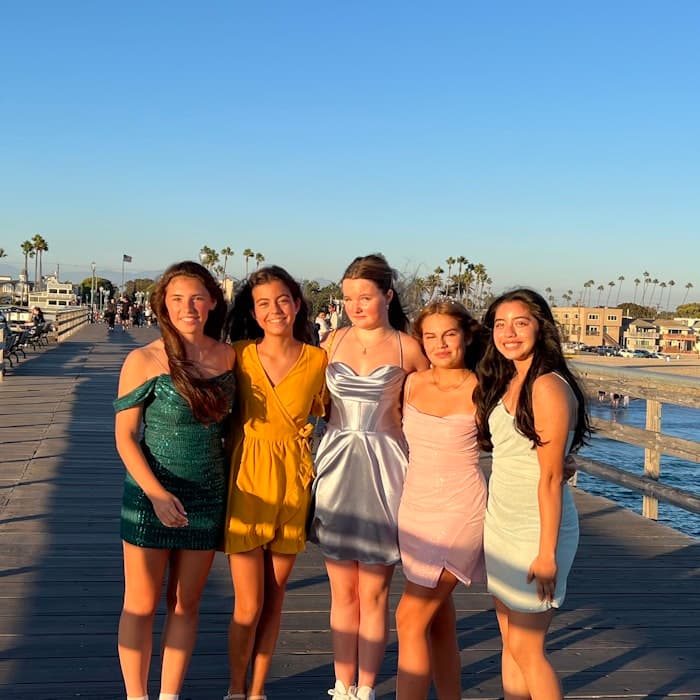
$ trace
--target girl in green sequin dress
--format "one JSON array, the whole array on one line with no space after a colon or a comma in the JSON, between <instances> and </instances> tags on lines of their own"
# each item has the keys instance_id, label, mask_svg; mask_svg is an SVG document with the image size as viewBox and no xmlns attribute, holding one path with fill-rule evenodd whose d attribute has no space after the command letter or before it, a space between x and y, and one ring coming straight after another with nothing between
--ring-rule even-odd
<instances>
[{"instance_id":1,"label":"girl in green sequin dress","mask_svg":"<svg viewBox=\"0 0 700 700\"><path fill-rule=\"evenodd\" d=\"M167 570L167 616L162 635L161 700L177 700L195 642L200 597L222 534L225 504L227 460L222 441L225 421L231 409L234 393L234 350L219 340L226 310L221 289L208 271L196 262L181 262L167 269L150 299L163 337L128 354L120 374L115 431L117 448L127 470L121 516L125 582L124 602L119 625L119 655L128 700L147 700L147 681L151 655L153 622Z\"/></svg>"}]
</instances>

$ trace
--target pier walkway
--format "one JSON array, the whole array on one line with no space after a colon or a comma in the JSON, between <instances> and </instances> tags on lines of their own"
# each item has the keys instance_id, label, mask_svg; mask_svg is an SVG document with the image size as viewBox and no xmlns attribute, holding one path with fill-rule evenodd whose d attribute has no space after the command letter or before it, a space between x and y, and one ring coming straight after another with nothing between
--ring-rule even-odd
<instances>
[{"instance_id":1,"label":"pier walkway","mask_svg":"<svg viewBox=\"0 0 700 700\"><path fill-rule=\"evenodd\" d=\"M115 700L124 698L116 653L116 631L121 602L122 578L118 524L123 468L114 449L112 400L121 363L128 350L155 337L154 330L140 329L109 334L103 325L86 327L70 339L18 364L0 385L0 697L4 700ZM700 542L585 493L575 493L581 519L581 544L570 580L566 606L555 619L548 646L569 698L700 698ZM299 557L290 583L279 644L267 690L270 699L325 698L333 677L328 615L329 592L321 557L314 547ZM500 645L495 616L483 587L458 587L455 597L462 658L464 698L501 698L499 674ZM220 700L227 685L226 630L233 601L225 560L218 556L203 599L199 638L182 699ZM397 651L393 618L391 636L377 694L378 698L393 698ZM397 568L391 599L393 611L404 583ZM151 698L159 687L154 677Z\"/></svg>"}]
</instances>

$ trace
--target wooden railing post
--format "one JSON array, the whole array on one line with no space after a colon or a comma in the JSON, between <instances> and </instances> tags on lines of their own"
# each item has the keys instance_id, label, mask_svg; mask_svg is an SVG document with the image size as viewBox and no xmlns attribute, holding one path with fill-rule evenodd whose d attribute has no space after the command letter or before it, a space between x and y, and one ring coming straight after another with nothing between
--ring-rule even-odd
<instances>
[{"instance_id":1,"label":"wooden railing post","mask_svg":"<svg viewBox=\"0 0 700 700\"><path fill-rule=\"evenodd\" d=\"M661 402L647 399L646 406L646 429L658 433L661 431L661 420L662 406ZM658 481L660 473L660 458L661 454L659 449L649 448L645 448L644 475ZM658 519L658 501L655 497L643 494L642 513L643 516L654 520Z\"/></svg>"}]
</instances>

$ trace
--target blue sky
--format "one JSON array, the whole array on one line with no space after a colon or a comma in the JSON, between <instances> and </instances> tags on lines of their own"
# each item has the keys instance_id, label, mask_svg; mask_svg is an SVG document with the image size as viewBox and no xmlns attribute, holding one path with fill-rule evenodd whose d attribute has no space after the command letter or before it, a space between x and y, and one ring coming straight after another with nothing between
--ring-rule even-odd
<instances>
[{"instance_id":1,"label":"blue sky","mask_svg":"<svg viewBox=\"0 0 700 700\"><path fill-rule=\"evenodd\" d=\"M427 274L451 256L485 264L497 291L518 284L576 290L589 278L599 284L649 273L660 280L676 280L672 301L680 302L689 281L700 291L700 3L693 1L485 2L159 2L2 2L0 30L0 245L9 256L0 261L0 273L21 267L20 242L40 232L49 243L43 270L59 267L62 279L82 279L94 259L101 274L119 282L123 252L133 256L129 276L149 275L176 260L195 257L202 245L235 249L228 270L238 276L245 270L241 251L248 246L299 277L337 279L353 256L381 250L398 270Z\"/></svg>"}]
</instances>

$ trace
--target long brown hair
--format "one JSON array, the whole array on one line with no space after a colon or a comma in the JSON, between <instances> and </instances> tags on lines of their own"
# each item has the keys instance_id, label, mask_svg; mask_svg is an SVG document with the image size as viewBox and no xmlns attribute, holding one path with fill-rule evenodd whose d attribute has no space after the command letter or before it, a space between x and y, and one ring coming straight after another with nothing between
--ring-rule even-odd
<instances>
[{"instance_id":1,"label":"long brown hair","mask_svg":"<svg viewBox=\"0 0 700 700\"><path fill-rule=\"evenodd\" d=\"M181 276L196 279L205 287L216 305L209 313L204 328L204 334L218 341L220 338L226 311L223 292L209 271L201 265L192 261L183 261L170 266L158 281L151 296L151 305L158 321L173 383L178 392L189 405L195 418L202 423L218 422L226 416L229 410L229 401L221 385L200 376L196 370L195 363L187 359L184 343L180 334L175 327L169 317L165 301L167 287L174 278Z\"/></svg>"},{"instance_id":2,"label":"long brown hair","mask_svg":"<svg viewBox=\"0 0 700 700\"><path fill-rule=\"evenodd\" d=\"M409 320L401 304L395 283L398 274L389 265L385 257L379 253L356 257L345 270L341 281L347 279L360 279L372 281L385 295L390 289L394 293L389 303L388 314L389 323L394 329L406 332L409 326Z\"/></svg>"},{"instance_id":3,"label":"long brown hair","mask_svg":"<svg viewBox=\"0 0 700 700\"><path fill-rule=\"evenodd\" d=\"M538 330L532 360L519 395L515 412L515 423L518 431L532 442L533 448L543 444L535 429L532 402L532 389L534 382L539 376L552 372L559 374L570 386L577 400L577 417L571 449L575 450L584 444L591 431L587 413L585 396L576 379L566 363L561 345L559 333L549 305L541 295L527 288L520 288L503 294L493 301L486 312L483 323L487 336L483 355L477 369L479 383L475 393L480 446L488 452L493 449L488 421L491 413L504 394L509 382L515 373L515 365L498 351L493 340L493 330L496 313L500 305L507 302L516 301L523 303L538 322Z\"/></svg>"}]
</instances>

